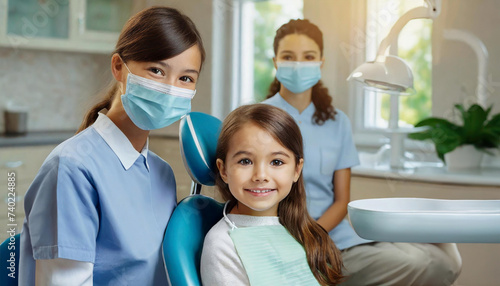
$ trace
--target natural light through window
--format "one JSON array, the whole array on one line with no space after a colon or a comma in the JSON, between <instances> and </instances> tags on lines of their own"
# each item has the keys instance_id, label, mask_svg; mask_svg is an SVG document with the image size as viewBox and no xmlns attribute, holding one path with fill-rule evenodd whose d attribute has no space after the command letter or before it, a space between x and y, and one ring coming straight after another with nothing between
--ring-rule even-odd
<instances>
[{"instance_id":1,"label":"natural light through window","mask_svg":"<svg viewBox=\"0 0 500 286\"><path fill-rule=\"evenodd\" d=\"M420 120L431 115L432 83L432 62L431 41L432 21L425 19L417 19L409 22L403 29L399 36L398 45L398 55L408 63L413 72L415 94L400 97L399 126L412 126ZM366 55L366 61L374 60L379 44L399 17L411 9L425 4L423 0L404 1L388 0L367 0ZM364 94L363 122L364 128L386 128L388 124L390 108L390 95L366 90Z\"/></svg>"},{"instance_id":2,"label":"natural light through window","mask_svg":"<svg viewBox=\"0 0 500 286\"><path fill-rule=\"evenodd\" d=\"M303 0L271 0L267 1L246 1L243 6L242 21L241 57L242 69L242 103L260 102L266 97L268 89L275 75L275 69L272 60L274 56L273 46L273 42L276 30L291 19L303 18Z\"/></svg>"}]
</instances>

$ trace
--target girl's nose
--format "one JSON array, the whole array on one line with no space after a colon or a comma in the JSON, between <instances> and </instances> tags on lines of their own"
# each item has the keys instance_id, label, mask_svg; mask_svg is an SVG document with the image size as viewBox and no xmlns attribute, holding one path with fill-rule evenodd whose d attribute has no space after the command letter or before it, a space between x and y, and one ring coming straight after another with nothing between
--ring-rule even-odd
<instances>
[{"instance_id":1,"label":"girl's nose","mask_svg":"<svg viewBox=\"0 0 500 286\"><path fill-rule=\"evenodd\" d=\"M256 182L259 182L268 181L268 175L267 177L266 167L261 164L255 164L254 166L254 170L252 180Z\"/></svg>"}]
</instances>

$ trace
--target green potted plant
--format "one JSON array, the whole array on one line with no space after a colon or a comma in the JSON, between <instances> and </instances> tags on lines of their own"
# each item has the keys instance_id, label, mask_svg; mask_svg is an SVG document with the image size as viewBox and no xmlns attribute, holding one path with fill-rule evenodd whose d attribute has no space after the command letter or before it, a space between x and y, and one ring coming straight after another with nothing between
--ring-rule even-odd
<instances>
[{"instance_id":1,"label":"green potted plant","mask_svg":"<svg viewBox=\"0 0 500 286\"><path fill-rule=\"evenodd\" d=\"M455 108L460 112L462 124L460 125L451 122L443 118L431 117L424 119L416 124L415 127L428 127L425 131L408 134L408 137L415 140L433 140L438 157L446 163L449 168L466 168L479 167L483 152L489 153L488 149L500 147L500 113L493 116L488 120L489 114L492 108L491 106L485 110L480 106L475 103L466 110L462 104L456 104ZM477 157L473 158L473 153L478 153Z\"/></svg>"}]
</instances>

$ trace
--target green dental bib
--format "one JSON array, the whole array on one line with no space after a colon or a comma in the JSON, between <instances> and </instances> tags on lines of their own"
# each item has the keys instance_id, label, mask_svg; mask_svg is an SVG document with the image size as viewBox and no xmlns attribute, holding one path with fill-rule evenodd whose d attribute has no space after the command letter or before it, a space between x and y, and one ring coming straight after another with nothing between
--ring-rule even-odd
<instances>
[{"instance_id":1,"label":"green dental bib","mask_svg":"<svg viewBox=\"0 0 500 286\"><path fill-rule=\"evenodd\" d=\"M308 264L305 251L302 245L296 241L282 225L269 225L267 226L262 226L235 228L229 231L229 234L246 271L251 285L253 286L268 285L298 285L302 286L311 285L319 285L312 272Z\"/></svg>"}]
</instances>

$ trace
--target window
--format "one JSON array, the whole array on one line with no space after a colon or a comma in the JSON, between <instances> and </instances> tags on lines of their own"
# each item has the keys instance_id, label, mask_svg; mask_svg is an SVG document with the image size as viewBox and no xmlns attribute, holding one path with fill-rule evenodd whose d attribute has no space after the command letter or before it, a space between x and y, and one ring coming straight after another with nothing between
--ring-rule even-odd
<instances>
[{"instance_id":1,"label":"window","mask_svg":"<svg viewBox=\"0 0 500 286\"><path fill-rule=\"evenodd\" d=\"M253 29L253 33L248 33L247 35L254 38L249 40L254 43L247 45L242 45L242 55L253 54L253 57L248 57L253 63L248 62L248 65L243 65L243 68L251 68L252 77L245 78L249 82L246 86L252 86L248 90L245 101L249 102L253 101L258 102L264 100L267 94L268 89L275 76L275 69L272 60L274 56L273 45L274 37L277 29L291 19L303 18L302 7L303 9L303 0L270 0L268 1L258 1L260 2L250 1L246 2L245 14L250 25Z\"/></svg>"},{"instance_id":2,"label":"window","mask_svg":"<svg viewBox=\"0 0 500 286\"><path fill-rule=\"evenodd\" d=\"M400 33L398 43L398 56L404 59L410 66L413 71L415 94L400 97L399 122L400 127L412 126L420 120L431 115L432 77L432 63L431 42L432 20L424 19L416 19L409 22ZM423 0L408 1L386 0L367 0L366 51L366 61L374 60L379 44L388 33L393 24L405 13L410 9L425 5ZM362 123L360 127L365 129L378 128L387 128L388 124L390 107L390 95L366 90L363 93Z\"/></svg>"},{"instance_id":3,"label":"window","mask_svg":"<svg viewBox=\"0 0 500 286\"><path fill-rule=\"evenodd\" d=\"M214 0L214 24L213 28L214 32L212 78L212 114L222 119L232 110L241 105L261 101L266 97L268 88L275 75L275 70L272 59L274 57L273 42L276 30L291 19L303 18L302 7L303 9L303 0Z\"/></svg>"}]
</instances>

